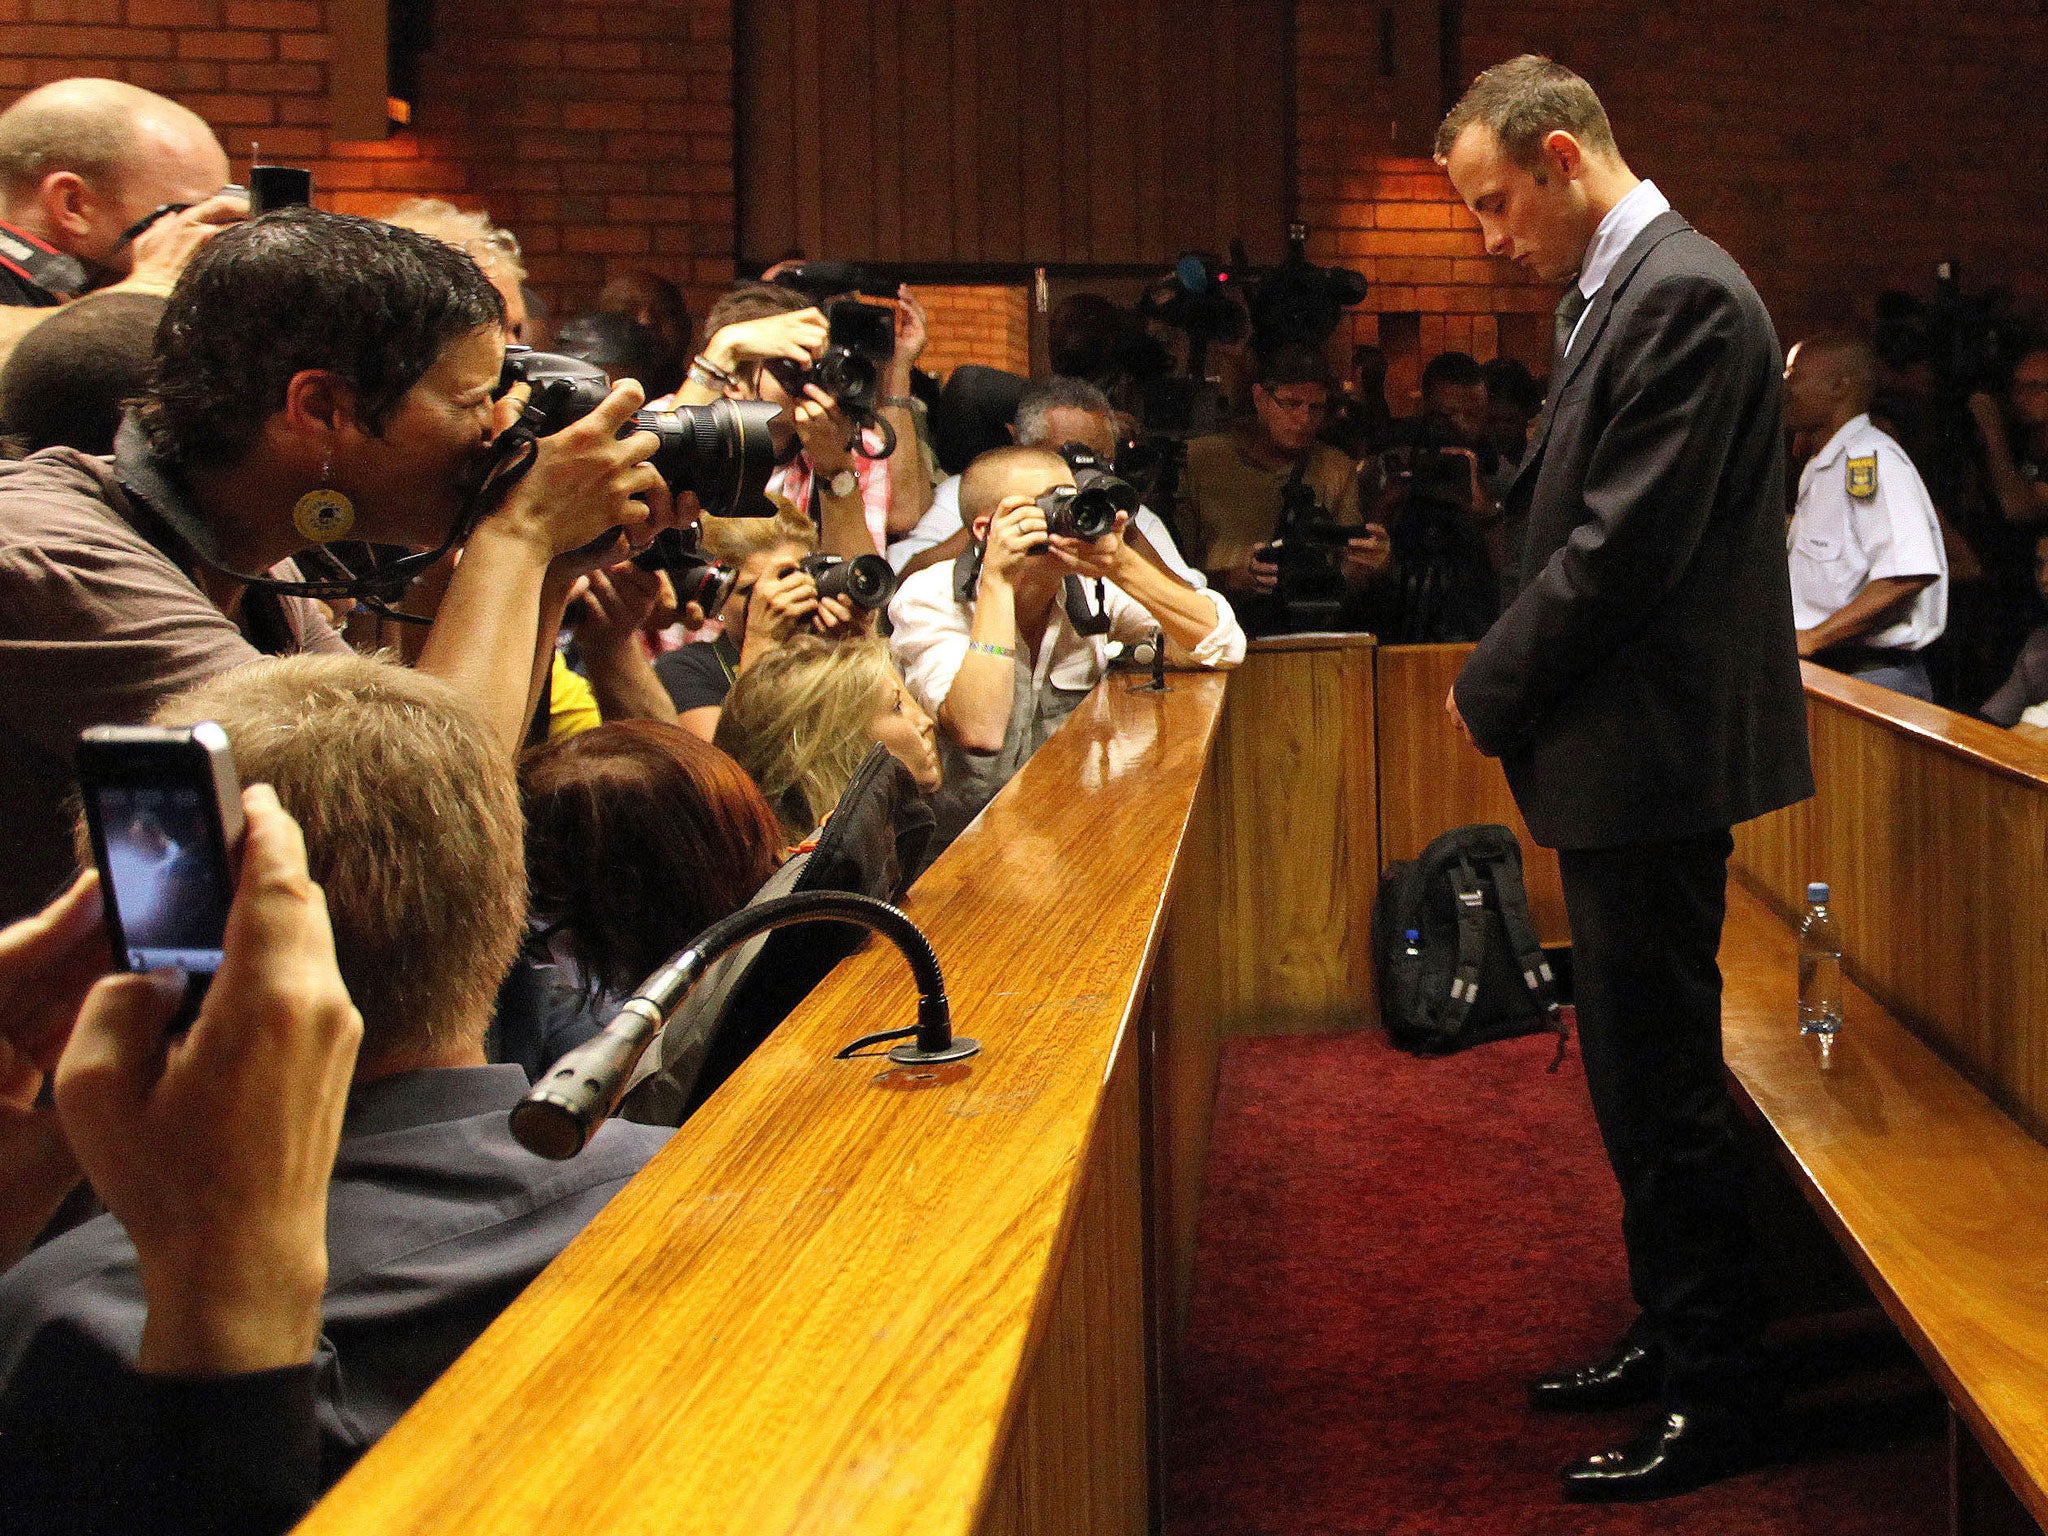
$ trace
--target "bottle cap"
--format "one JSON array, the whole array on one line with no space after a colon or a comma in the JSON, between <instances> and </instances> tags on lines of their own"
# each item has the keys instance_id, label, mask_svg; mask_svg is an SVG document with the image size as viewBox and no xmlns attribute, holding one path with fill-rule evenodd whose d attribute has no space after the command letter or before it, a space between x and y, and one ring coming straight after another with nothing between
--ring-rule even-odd
<instances>
[{"instance_id":1,"label":"bottle cap","mask_svg":"<svg viewBox=\"0 0 2048 1536\"><path fill-rule=\"evenodd\" d=\"M1830 900L1830 886L1824 882L1811 882L1807 887L1807 902L1815 904L1824 904Z\"/></svg>"},{"instance_id":2,"label":"bottle cap","mask_svg":"<svg viewBox=\"0 0 2048 1536\"><path fill-rule=\"evenodd\" d=\"M1419 940L1419 930L1413 929L1404 930L1404 936L1407 941L1412 944Z\"/></svg>"}]
</instances>

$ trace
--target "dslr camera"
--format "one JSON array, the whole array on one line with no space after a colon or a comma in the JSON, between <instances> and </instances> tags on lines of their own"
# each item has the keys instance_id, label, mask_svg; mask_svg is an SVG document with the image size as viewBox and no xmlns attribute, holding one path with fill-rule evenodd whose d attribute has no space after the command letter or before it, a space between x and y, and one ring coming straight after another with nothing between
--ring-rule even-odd
<instances>
[{"instance_id":1,"label":"dslr camera","mask_svg":"<svg viewBox=\"0 0 2048 1536\"><path fill-rule=\"evenodd\" d=\"M1036 498L1035 504L1045 516L1049 534L1087 540L1099 539L1114 531L1118 512L1135 515L1140 505L1136 489L1115 474L1112 466L1087 446L1077 442L1067 444L1058 451L1074 474L1075 486L1054 486Z\"/></svg>"},{"instance_id":2,"label":"dslr camera","mask_svg":"<svg viewBox=\"0 0 2048 1536\"><path fill-rule=\"evenodd\" d=\"M707 619L717 613L729 598L738 579L738 571L725 562L705 556L695 546L696 529L665 528L647 549L632 557L632 563L644 571L668 573L678 609L694 601Z\"/></svg>"},{"instance_id":3,"label":"dslr camera","mask_svg":"<svg viewBox=\"0 0 2048 1536\"><path fill-rule=\"evenodd\" d=\"M819 598L843 597L863 610L873 611L887 605L896 587L896 575L885 558L875 555L861 555L851 558L815 552L798 563L800 568L814 578Z\"/></svg>"},{"instance_id":4,"label":"dslr camera","mask_svg":"<svg viewBox=\"0 0 2048 1536\"><path fill-rule=\"evenodd\" d=\"M780 407L766 402L721 400L705 405L640 411L619 431L622 438L640 430L655 433L661 444L650 460L672 492L692 492L706 513L717 516L765 517L775 514L764 488L776 467L794 455L798 444L793 425ZM507 348L498 394L523 381L532 391L517 425L535 438L546 437L583 418L607 397L612 387L604 371L581 359L514 346Z\"/></svg>"},{"instance_id":5,"label":"dslr camera","mask_svg":"<svg viewBox=\"0 0 2048 1536\"><path fill-rule=\"evenodd\" d=\"M1357 530L1338 525L1307 483L1295 477L1281 487L1281 510L1273 539L1256 550L1257 558L1278 567L1278 581L1272 598L1283 620L1276 632L1334 627L1346 597L1340 562L1348 540Z\"/></svg>"},{"instance_id":6,"label":"dslr camera","mask_svg":"<svg viewBox=\"0 0 2048 1536\"><path fill-rule=\"evenodd\" d=\"M895 314L889 308L842 298L825 306L829 334L827 349L811 368L805 369L787 359L770 360L766 365L792 400L802 400L805 386L812 383L831 396L847 416L866 427L887 428L878 418L881 378L894 356ZM886 433L889 449L893 452L893 434Z\"/></svg>"}]
</instances>

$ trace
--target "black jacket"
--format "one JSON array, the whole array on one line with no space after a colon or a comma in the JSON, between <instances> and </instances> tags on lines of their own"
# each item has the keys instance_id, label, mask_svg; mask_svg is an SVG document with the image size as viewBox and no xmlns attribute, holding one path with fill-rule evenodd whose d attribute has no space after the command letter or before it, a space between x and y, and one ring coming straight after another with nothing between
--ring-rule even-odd
<instances>
[{"instance_id":1,"label":"black jacket","mask_svg":"<svg viewBox=\"0 0 2048 1536\"><path fill-rule=\"evenodd\" d=\"M1533 837L1547 847L1593 848L1680 837L1733 825L1804 798L1813 791L1784 539L1781 353L1768 312L1735 261L1670 211L1633 240L1586 311L1509 494L1509 518L1528 517L1519 593L1468 660L1455 686L1459 708L1480 747L1499 756Z\"/></svg>"}]
</instances>

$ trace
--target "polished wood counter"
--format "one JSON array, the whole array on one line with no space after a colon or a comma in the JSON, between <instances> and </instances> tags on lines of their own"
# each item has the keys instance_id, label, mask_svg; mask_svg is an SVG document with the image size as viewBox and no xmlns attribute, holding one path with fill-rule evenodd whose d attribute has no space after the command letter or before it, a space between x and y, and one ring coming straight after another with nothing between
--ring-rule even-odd
<instances>
[{"instance_id":1,"label":"polished wood counter","mask_svg":"<svg viewBox=\"0 0 2048 1536\"><path fill-rule=\"evenodd\" d=\"M916 887L906 904L942 956L959 1032L982 1040L982 1056L929 1072L832 1057L855 1034L911 1021L914 993L899 955L878 942L843 964L307 1519L306 1532L734 1532L1142 1532L1150 1498L1148 1384L1158 1365L1148 1278L1148 1190L1144 1000L1172 884L1225 696L1222 676L1177 673L1166 695L1132 691L1130 677L1110 677Z\"/></svg>"},{"instance_id":2,"label":"polished wood counter","mask_svg":"<svg viewBox=\"0 0 2048 1536\"><path fill-rule=\"evenodd\" d=\"M1857 980L2038 1137L2048 1135L2048 750L1996 727L1809 664L1804 667L1817 792L1813 799L1737 830L1736 870L1788 918L1802 909L1807 881L1829 881L1849 967Z\"/></svg>"}]
</instances>

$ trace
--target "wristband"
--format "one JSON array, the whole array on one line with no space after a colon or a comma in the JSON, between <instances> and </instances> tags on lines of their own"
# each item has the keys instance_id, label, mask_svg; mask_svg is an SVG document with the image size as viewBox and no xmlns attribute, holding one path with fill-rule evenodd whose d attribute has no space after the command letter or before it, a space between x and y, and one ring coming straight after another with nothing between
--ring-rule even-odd
<instances>
[{"instance_id":1,"label":"wristband","mask_svg":"<svg viewBox=\"0 0 2048 1536\"><path fill-rule=\"evenodd\" d=\"M731 387L736 381L735 376L713 364L701 354L690 363L689 373L692 378L706 386L722 390Z\"/></svg>"},{"instance_id":2,"label":"wristband","mask_svg":"<svg viewBox=\"0 0 2048 1536\"><path fill-rule=\"evenodd\" d=\"M1016 659L1017 653L1016 648L987 642L971 640L969 644L970 651L1012 660Z\"/></svg>"},{"instance_id":3,"label":"wristband","mask_svg":"<svg viewBox=\"0 0 2048 1536\"><path fill-rule=\"evenodd\" d=\"M900 396L885 396L879 398L878 405L884 408L914 408L917 402L915 397L906 395Z\"/></svg>"}]
</instances>

